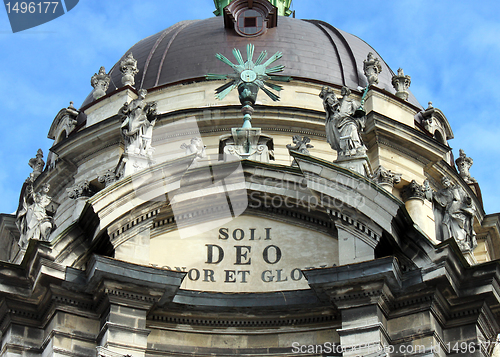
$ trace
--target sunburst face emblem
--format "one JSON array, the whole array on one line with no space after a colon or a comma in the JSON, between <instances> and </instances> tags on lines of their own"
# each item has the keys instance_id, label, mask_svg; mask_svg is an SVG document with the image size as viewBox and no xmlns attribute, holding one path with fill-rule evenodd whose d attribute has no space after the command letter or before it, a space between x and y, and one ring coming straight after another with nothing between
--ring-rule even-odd
<instances>
[{"instance_id":1,"label":"sunburst face emblem","mask_svg":"<svg viewBox=\"0 0 500 357\"><path fill-rule=\"evenodd\" d=\"M216 54L216 58L228 65L234 70L234 73L226 74L207 74L206 77L209 80L214 80L229 79L231 81L219 87L215 90L215 95L220 101L224 98L234 89L246 84L254 84L264 91L273 101L279 101L279 96L268 89L266 86L280 93L283 87L268 81L290 82L291 77L285 76L279 76L274 74L283 71L285 65L279 65L268 68L268 66L282 57L282 52L277 52L266 61L267 51L263 51L259 56L255 62L253 61L254 53L254 45L248 43L247 48L247 60L245 62L241 53L238 49L233 49L233 54L238 64L233 63L220 53Z\"/></svg>"}]
</instances>

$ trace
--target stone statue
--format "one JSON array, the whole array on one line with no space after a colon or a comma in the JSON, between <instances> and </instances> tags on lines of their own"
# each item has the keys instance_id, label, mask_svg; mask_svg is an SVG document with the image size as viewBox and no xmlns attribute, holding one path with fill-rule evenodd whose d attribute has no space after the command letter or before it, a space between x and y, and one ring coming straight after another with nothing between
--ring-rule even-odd
<instances>
[{"instance_id":1,"label":"stone statue","mask_svg":"<svg viewBox=\"0 0 500 357\"><path fill-rule=\"evenodd\" d=\"M33 176L34 180L42 173L45 163L43 159L43 151L40 149L38 149L37 153L35 158L31 158L28 163L29 165L33 170Z\"/></svg>"},{"instance_id":2,"label":"stone statue","mask_svg":"<svg viewBox=\"0 0 500 357\"><path fill-rule=\"evenodd\" d=\"M448 177L443 177L441 181L443 188L432 195L436 229L436 237L439 241L443 241L452 237L455 239L462 250L472 250L477 245L473 225L475 210L471 197L460 187L452 184Z\"/></svg>"},{"instance_id":3,"label":"stone statue","mask_svg":"<svg viewBox=\"0 0 500 357\"><path fill-rule=\"evenodd\" d=\"M21 234L19 244L20 248L25 248L30 239L36 239L46 241L48 241L50 234L55 230L55 224L53 218L47 213L47 207L51 204L52 200L48 195L50 188L50 184L44 184L39 192L34 192L33 187L33 175L30 175L26 182L25 192L23 196L22 205L17 213L16 224Z\"/></svg>"},{"instance_id":4,"label":"stone statue","mask_svg":"<svg viewBox=\"0 0 500 357\"><path fill-rule=\"evenodd\" d=\"M294 145L288 144L287 143L286 147L289 151L291 150L299 152L303 154L309 155L309 148L313 148L314 146L308 143L312 140L310 138L306 136L294 135L292 139ZM294 158L291 165L293 167L297 167L299 166L296 160Z\"/></svg>"},{"instance_id":5,"label":"stone statue","mask_svg":"<svg viewBox=\"0 0 500 357\"><path fill-rule=\"evenodd\" d=\"M378 84L378 76L382 71L382 67L378 58L375 58L372 52L368 52L367 59L363 61L364 65L364 73L367 78L369 86L373 84Z\"/></svg>"},{"instance_id":6,"label":"stone statue","mask_svg":"<svg viewBox=\"0 0 500 357\"><path fill-rule=\"evenodd\" d=\"M139 71L137 68L137 60L133 57L132 53L128 53L130 54L120 63L120 70L122 73L122 79L121 79L123 86L129 85L132 86L135 84L135 76Z\"/></svg>"},{"instance_id":7,"label":"stone statue","mask_svg":"<svg viewBox=\"0 0 500 357\"><path fill-rule=\"evenodd\" d=\"M456 164L461 177L463 178L466 183L473 183L477 182L471 175L469 170L470 168L473 164L473 159L469 157L467 157L464 151L465 150L460 149L459 152L459 157L455 161Z\"/></svg>"},{"instance_id":8,"label":"stone statue","mask_svg":"<svg viewBox=\"0 0 500 357\"><path fill-rule=\"evenodd\" d=\"M287 149L297 151L303 154L309 155L309 148L313 148L314 146L308 143L312 140L310 138L306 136L294 135L292 139L294 145L288 144L286 145Z\"/></svg>"},{"instance_id":9,"label":"stone statue","mask_svg":"<svg viewBox=\"0 0 500 357\"><path fill-rule=\"evenodd\" d=\"M342 97L338 99L333 90L328 87L323 87L319 97L323 99L324 106L326 113L326 120L325 125L327 141L333 149L337 151L339 157L360 156L364 156L367 150L360 135L365 126L366 116L357 117L355 114L360 107L360 103L348 97L351 93L350 89L344 86L341 90Z\"/></svg>"},{"instance_id":10,"label":"stone statue","mask_svg":"<svg viewBox=\"0 0 500 357\"><path fill-rule=\"evenodd\" d=\"M106 73L105 68L101 65L99 72L93 75L91 79L91 84L94 89L93 93L92 93L94 100L96 100L105 95L110 83L110 76Z\"/></svg>"},{"instance_id":11,"label":"stone statue","mask_svg":"<svg viewBox=\"0 0 500 357\"><path fill-rule=\"evenodd\" d=\"M119 113L122 119L121 131L125 140L126 148L126 152L129 153L151 158L153 153L154 149L151 145L153 128L156 122L157 113L156 112L156 102L145 102L147 91L141 88L138 93L138 97L129 103L125 103L120 110Z\"/></svg>"},{"instance_id":12,"label":"stone statue","mask_svg":"<svg viewBox=\"0 0 500 357\"><path fill-rule=\"evenodd\" d=\"M205 153L206 146L203 145L202 139L197 137L193 137L190 142L190 144L185 144L184 142L181 146L182 149L185 149L185 154L188 155L195 153L196 154L195 159L204 158L206 157L206 151Z\"/></svg>"}]
</instances>

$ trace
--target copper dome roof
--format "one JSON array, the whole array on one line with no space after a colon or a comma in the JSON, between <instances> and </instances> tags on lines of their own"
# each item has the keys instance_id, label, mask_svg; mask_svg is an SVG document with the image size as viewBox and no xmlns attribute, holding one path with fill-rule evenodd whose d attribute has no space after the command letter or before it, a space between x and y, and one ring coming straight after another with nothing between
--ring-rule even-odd
<instances>
[{"instance_id":1,"label":"copper dome roof","mask_svg":"<svg viewBox=\"0 0 500 357\"><path fill-rule=\"evenodd\" d=\"M382 69L377 86L391 93L395 93L391 83L393 72L372 47L357 37L318 20L303 20L279 16L278 26L267 30L263 35L251 38L241 37L232 29L225 28L223 17L214 17L203 20L182 21L156 34L143 39L130 48L110 71L111 81L107 94L122 86L119 64L131 52L136 59L139 71L135 78L135 87L147 89L182 82L204 80L204 76L209 73L229 73L231 68L216 59L215 54L221 53L232 60L232 49L237 48L244 51L248 43L254 44L256 55L265 49L271 55L278 51L283 52L283 57L276 63L285 65L284 75L289 75L296 79L310 80L328 84L347 86L352 89L366 86L366 79L363 73L363 61L369 52L373 52L381 61ZM409 102L417 106L422 107L410 92ZM81 106L86 106L94 99L89 95Z\"/></svg>"}]
</instances>

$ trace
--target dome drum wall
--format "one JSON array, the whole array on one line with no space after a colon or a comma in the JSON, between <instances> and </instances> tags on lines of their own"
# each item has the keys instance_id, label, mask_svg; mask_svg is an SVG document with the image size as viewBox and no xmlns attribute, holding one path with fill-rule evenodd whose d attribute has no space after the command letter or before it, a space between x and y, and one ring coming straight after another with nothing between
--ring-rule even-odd
<instances>
[{"instance_id":1,"label":"dome drum wall","mask_svg":"<svg viewBox=\"0 0 500 357\"><path fill-rule=\"evenodd\" d=\"M83 108L86 115L86 120L85 127L88 127L98 123L117 114L125 102L129 102L137 97L137 91L130 87L126 86L99 99L93 103L89 103L86 107Z\"/></svg>"},{"instance_id":2,"label":"dome drum wall","mask_svg":"<svg viewBox=\"0 0 500 357\"><path fill-rule=\"evenodd\" d=\"M193 83L193 84L163 88L149 93L147 100L154 100L158 102L159 112L170 111L159 118L153 134L153 144L156 148L155 158L158 163L178 158L184 155L181 145L187 143L195 136L202 136L207 153L211 157L218 157L219 136L231 131L231 127L240 125L241 117L236 93L230 95L224 106L212 100L206 101L207 97L213 93L214 83ZM282 96L282 102L256 106L258 115L254 115L254 124L268 133L272 133L275 143L274 155L276 164L290 165L292 160L286 147L291 141L291 137L296 134L308 135L313 141L314 156L332 162L336 157L324 140L324 115L321 109L321 100L316 93L320 91L320 85L293 81ZM99 145L75 146L71 143L82 135L92 137L94 131L101 125L100 118L115 115L114 111L125 98L135 98L136 94L132 90L128 89L105 99L116 104L110 105L100 105L95 111L92 105L88 109L88 122L96 122L75 137L71 137L64 143L64 147L71 148L71 152L65 152L58 149L59 145L53 149L65 160L72 162L80 169L74 174L76 183L85 180L90 181L110 170L114 169L116 164L113 159L121 150L118 123L115 118L114 139L106 141L108 149L99 153ZM411 159L405 164L400 152L405 152L407 134L402 134L401 144L395 153L392 149L386 155L401 157L398 162L384 161L383 145L372 139L371 131L378 132L383 128L374 122L374 126L367 128L366 140L370 143L369 152L374 168L378 163L410 177L417 176L425 180L423 169L430 161L424 163ZM394 127L387 129L387 142L394 146L395 133L409 130L406 125L401 124L399 130ZM188 131L184 128L174 129L175 125L188 118L194 122ZM371 98L375 95L380 99L381 93L371 91L367 100L367 107L373 107ZM398 105L391 109L395 117L403 117L408 109L397 112ZM277 115L273 108L279 107L283 103L293 103L295 107L281 107ZM61 230L72 221L69 216L60 223ZM93 146L95 154L80 151ZM431 160L440 160L439 154ZM89 135L83 133L90 129ZM298 109L303 104L304 108Z\"/></svg>"},{"instance_id":3,"label":"dome drum wall","mask_svg":"<svg viewBox=\"0 0 500 357\"><path fill-rule=\"evenodd\" d=\"M188 84L169 87L149 92L147 100L157 101L158 112L163 113L170 113L198 108L205 108L202 117L197 116L197 120L204 119L209 115L217 121L208 123L213 126L214 133L220 130L217 114L229 105L240 106L236 92L230 93L223 104L212 99L213 89L218 85L210 82ZM261 103L265 111L257 112L254 119L260 128L288 128L291 135L303 133L310 125L307 119L292 126L297 132L293 133L288 122L281 124L270 121L268 108L279 107L284 105L297 111L310 110L319 121L324 122L324 117L321 99L317 95L321 90L321 86L300 81L292 81L282 95L282 101L277 103L271 101L264 96L257 103L257 109ZM403 106L397 101L394 106L386 105L380 92L370 91L366 103L366 108L370 111L376 111L391 117L405 118L408 122L412 116L414 108ZM113 96L107 99L114 102L113 106L100 106L95 109L91 105L87 110L87 126L92 123L96 123L103 117L116 115L115 109L119 107L121 102L127 98L132 99L136 95L128 89L126 96L121 92L117 93L118 97ZM239 113L235 113L234 120L227 121L231 117L226 115L225 128L229 130L235 125L239 125ZM296 123L295 113L290 112L290 116L282 118ZM330 152L327 156L320 156L333 161L336 152ZM317 128L317 135L324 138L324 129ZM288 139L284 139L283 156L289 156L285 148ZM203 128L204 137L211 131ZM283 112L285 108L279 110ZM159 150L160 155L163 150Z\"/></svg>"},{"instance_id":4,"label":"dome drum wall","mask_svg":"<svg viewBox=\"0 0 500 357\"><path fill-rule=\"evenodd\" d=\"M230 131L231 127L240 125L241 117L236 92L229 95L225 104L206 99L211 95L216 84L208 82L201 82L160 88L149 93L147 100L157 101L159 113L166 112L159 120L154 132L153 142L157 150L155 155L157 162L162 162L180 157L184 154L180 147L196 136L201 136L207 146L207 154L215 158L218 154L218 141L220 136ZM276 164L290 165L291 158L285 146L291 142L291 137L297 133L310 136L315 147L314 155L331 162L336 156L324 141L324 117L321 100L317 95L321 88L318 84L293 81L282 94L282 103L267 103L264 96L262 104L254 119L254 124L273 135L275 143L274 155ZM381 165L401 174L405 177L418 177L420 181L425 179L424 169L429 163L441 160L443 153L441 148L423 163L422 158L429 156L421 151L425 147L432 146L432 140L427 139L424 144L409 151L407 149L408 132L417 131L408 125L398 122L392 123L384 129L384 121L377 120L367 127L366 138L373 167ZM100 154L95 143L87 147L94 147L93 153L78 151L85 146L74 146L71 152L61 152L57 145L54 149L64 160L73 162L79 169L74 175L76 183L86 180L92 181L107 170L113 170L115 164L113 157L122 149L118 143L122 142L117 129L115 139L106 143L110 149L114 144L116 149ZM137 96L132 89L125 89L96 102L97 107L91 104L87 109L87 124L94 123L84 130L95 131L103 122L98 121L103 118L116 115L115 109L121 106L122 101L129 101ZM393 102L393 106L385 104L383 92L372 90L367 97L366 108L373 113L377 111L384 112L392 117L409 119L414 108L402 105L401 100L393 96L386 99ZM173 124L183 118L195 119L195 125L189 130L185 131L172 142L170 133ZM75 218L66 208L59 224L60 231ZM61 147L70 147L77 138L72 136ZM424 225L428 231L429 236L433 236L431 222ZM399 157L397 163L387 158L395 156ZM285 103L293 103L293 107L280 107ZM272 108L280 108L278 117ZM385 144L380 135L385 130ZM396 195L399 191L400 185L393 190ZM400 137L401 144L397 145L395 139ZM405 155L411 158L404 161Z\"/></svg>"}]
</instances>

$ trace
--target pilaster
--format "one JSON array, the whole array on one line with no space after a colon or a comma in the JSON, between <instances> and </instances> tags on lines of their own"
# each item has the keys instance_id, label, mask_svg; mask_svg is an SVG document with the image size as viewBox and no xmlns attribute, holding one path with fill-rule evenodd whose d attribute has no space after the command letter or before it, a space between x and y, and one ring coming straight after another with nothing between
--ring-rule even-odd
<instances>
[{"instance_id":1,"label":"pilaster","mask_svg":"<svg viewBox=\"0 0 500 357\"><path fill-rule=\"evenodd\" d=\"M361 263L356 265L342 266L319 270L304 271L310 285L319 296L328 296L332 304L340 311L342 319L342 327L337 330L340 337L340 344L345 348L344 357L352 357L370 355L380 350L384 352L384 346L390 345L390 338L387 325L387 316L390 311L389 305L393 298L392 291L400 289L401 285L401 274L395 259L391 257Z\"/></svg>"},{"instance_id":2,"label":"pilaster","mask_svg":"<svg viewBox=\"0 0 500 357\"><path fill-rule=\"evenodd\" d=\"M147 349L147 340L151 331L146 326L147 317L151 309L171 301L179 288L185 273L175 272L132 264L104 257L94 256L89 264L88 275L88 291L93 293L97 311L101 316L100 331L96 339L99 347L103 347L107 351L137 357L144 357Z\"/></svg>"},{"instance_id":3,"label":"pilaster","mask_svg":"<svg viewBox=\"0 0 500 357\"><path fill-rule=\"evenodd\" d=\"M126 355L131 355L135 357L144 357L147 347L147 339L151 331L146 328L146 318L148 310L152 307L152 302L147 299L138 304L139 299L146 297L135 294L128 293L126 299L131 299L130 303L123 300L124 293L120 293L121 287L107 285L106 289L108 301L108 314L101 319L101 329L97 339L98 345L103 347L110 351Z\"/></svg>"},{"instance_id":4,"label":"pilaster","mask_svg":"<svg viewBox=\"0 0 500 357\"><path fill-rule=\"evenodd\" d=\"M426 217L425 206L424 201L426 197L427 188L422 185L420 185L413 179L409 184L403 187L401 194L403 200L406 208L409 214L412 219L421 229L425 229L426 225Z\"/></svg>"}]
</instances>

